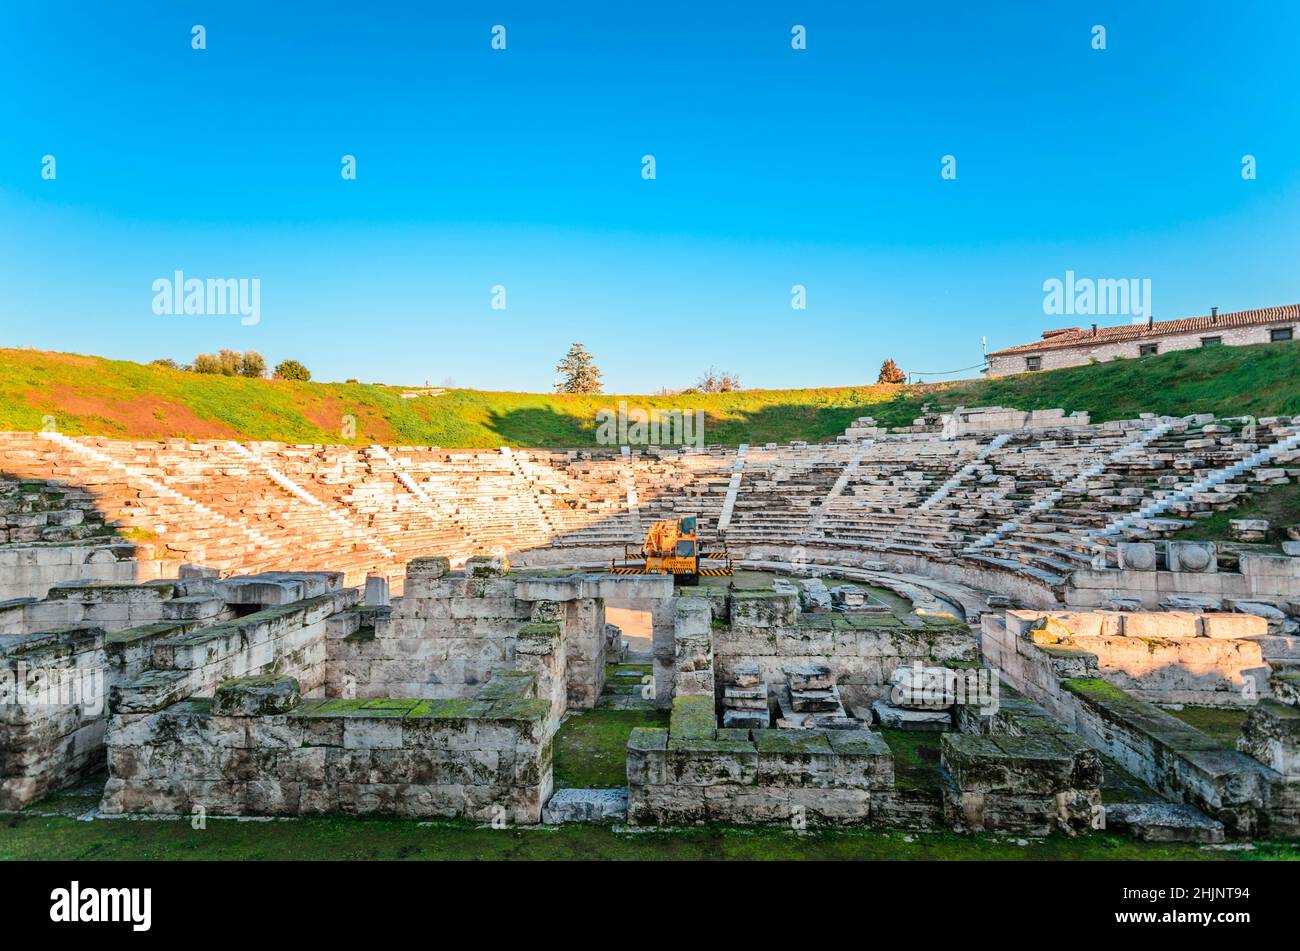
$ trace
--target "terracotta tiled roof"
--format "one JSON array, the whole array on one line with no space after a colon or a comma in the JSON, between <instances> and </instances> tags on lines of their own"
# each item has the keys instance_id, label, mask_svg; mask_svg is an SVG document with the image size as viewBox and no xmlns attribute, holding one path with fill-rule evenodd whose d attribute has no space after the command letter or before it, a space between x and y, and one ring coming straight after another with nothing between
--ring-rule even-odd
<instances>
[{"instance_id":1,"label":"terracotta tiled roof","mask_svg":"<svg viewBox=\"0 0 1300 951\"><path fill-rule=\"evenodd\" d=\"M1095 333L1089 328L1054 331L1049 338L988 353L990 357L1071 348L1085 345L1117 343L1142 340L1176 334L1212 331L1267 324L1290 320L1300 320L1300 303L1275 307L1221 314L1216 318L1209 315L1139 324L1098 327Z\"/></svg>"}]
</instances>

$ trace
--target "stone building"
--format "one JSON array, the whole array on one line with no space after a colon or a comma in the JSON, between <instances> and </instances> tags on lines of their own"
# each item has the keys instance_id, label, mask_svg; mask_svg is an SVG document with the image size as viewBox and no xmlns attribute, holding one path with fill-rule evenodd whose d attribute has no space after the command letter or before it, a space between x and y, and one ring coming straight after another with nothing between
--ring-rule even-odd
<instances>
[{"instance_id":1,"label":"stone building","mask_svg":"<svg viewBox=\"0 0 1300 951\"><path fill-rule=\"evenodd\" d=\"M1294 340L1300 318L1300 304L1220 314L1215 307L1208 316L1105 327L1093 324L1088 328L1073 327L1045 331L1039 341L1007 348L989 353L987 374L991 376L1056 369L1125 357L1135 358L1173 351L1220 345L1236 346Z\"/></svg>"}]
</instances>

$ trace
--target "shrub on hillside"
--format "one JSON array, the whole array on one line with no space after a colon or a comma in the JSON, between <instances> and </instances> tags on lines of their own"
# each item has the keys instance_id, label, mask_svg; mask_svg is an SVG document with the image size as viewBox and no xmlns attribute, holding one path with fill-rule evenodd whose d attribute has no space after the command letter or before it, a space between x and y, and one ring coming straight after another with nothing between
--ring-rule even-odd
<instances>
[{"instance_id":1,"label":"shrub on hillside","mask_svg":"<svg viewBox=\"0 0 1300 951\"><path fill-rule=\"evenodd\" d=\"M274 371L274 376L279 379L294 381L308 381L312 378L310 371L298 361L290 359L279 362Z\"/></svg>"},{"instance_id":2,"label":"shrub on hillside","mask_svg":"<svg viewBox=\"0 0 1300 951\"><path fill-rule=\"evenodd\" d=\"M215 354L199 354L192 365L193 372L228 376L263 377L266 371L265 358L255 351L240 352L223 348Z\"/></svg>"}]
</instances>

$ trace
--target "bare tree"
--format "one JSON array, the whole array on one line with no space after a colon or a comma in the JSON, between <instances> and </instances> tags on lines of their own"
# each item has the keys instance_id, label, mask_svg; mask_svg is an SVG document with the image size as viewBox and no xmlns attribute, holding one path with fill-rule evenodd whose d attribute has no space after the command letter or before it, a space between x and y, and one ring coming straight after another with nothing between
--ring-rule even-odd
<instances>
[{"instance_id":1,"label":"bare tree","mask_svg":"<svg viewBox=\"0 0 1300 951\"><path fill-rule=\"evenodd\" d=\"M730 392L741 388L741 382L739 376L728 371L720 371L711 366L701 377L694 388L701 392L708 393Z\"/></svg>"}]
</instances>

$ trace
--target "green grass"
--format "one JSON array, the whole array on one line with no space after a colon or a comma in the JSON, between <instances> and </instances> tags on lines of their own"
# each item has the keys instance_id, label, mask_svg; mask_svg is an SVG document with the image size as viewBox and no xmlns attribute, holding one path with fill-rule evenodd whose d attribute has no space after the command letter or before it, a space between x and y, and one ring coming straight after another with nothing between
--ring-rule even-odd
<instances>
[{"instance_id":1,"label":"green grass","mask_svg":"<svg viewBox=\"0 0 1300 951\"><path fill-rule=\"evenodd\" d=\"M1279 543L1287 539L1285 529L1289 526L1300 524L1300 484L1294 483L1269 488L1266 492L1249 494L1246 501L1234 508L1220 510L1169 536L1177 540L1233 541L1229 522L1236 519L1266 519L1270 524L1266 542Z\"/></svg>"},{"instance_id":2,"label":"green grass","mask_svg":"<svg viewBox=\"0 0 1300 951\"><path fill-rule=\"evenodd\" d=\"M614 788L627 786L626 765L628 736L634 727L667 727L669 712L657 710L625 710L595 709L572 713L561 726L554 739L553 762L555 788Z\"/></svg>"},{"instance_id":3,"label":"green grass","mask_svg":"<svg viewBox=\"0 0 1300 951\"><path fill-rule=\"evenodd\" d=\"M62 816L21 815L0 817L0 860L470 860L795 860L842 859L913 860L1180 860L1299 859L1300 847L1286 844L1258 843L1250 850L1216 850L1187 845L1139 843L1116 835L1099 833L1073 839L1058 836L1028 840L1005 836L888 832L858 829L796 833L784 827L745 828L710 825L677 830L630 830L603 825L573 825L536 829L496 829L465 823L332 817L266 821L208 820L206 829L194 830L188 820L98 820L85 822Z\"/></svg>"},{"instance_id":4,"label":"green grass","mask_svg":"<svg viewBox=\"0 0 1300 951\"><path fill-rule=\"evenodd\" d=\"M940 759L941 733L928 731L913 731L881 727L877 729L894 756L895 781L897 788L938 792L941 786Z\"/></svg>"},{"instance_id":5,"label":"green grass","mask_svg":"<svg viewBox=\"0 0 1300 951\"><path fill-rule=\"evenodd\" d=\"M633 407L706 411L706 442L725 444L831 440L860 415L873 415L885 426L908 425L926 403L934 410L993 404L1029 409L1088 410L1096 421L1137 416L1141 412L1181 415L1197 412L1259 416L1300 414L1300 342L1253 346L1209 348L1048 372L916 386L866 386L663 396L570 396L450 389L441 395L402 400L403 387L362 384L269 381L202 375L121 361L29 350L0 350L0 430L38 430L48 414L61 432L139 438L225 436L293 442L364 443L379 442L450 447L594 447L597 411L626 398ZM343 438L344 417L355 418L355 437Z\"/></svg>"},{"instance_id":6,"label":"green grass","mask_svg":"<svg viewBox=\"0 0 1300 951\"><path fill-rule=\"evenodd\" d=\"M1224 708L1187 706L1179 710L1167 710L1170 714L1211 737L1222 744L1226 748L1236 750L1236 743L1248 714L1247 710Z\"/></svg>"}]
</instances>

